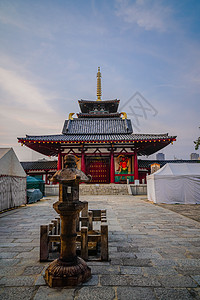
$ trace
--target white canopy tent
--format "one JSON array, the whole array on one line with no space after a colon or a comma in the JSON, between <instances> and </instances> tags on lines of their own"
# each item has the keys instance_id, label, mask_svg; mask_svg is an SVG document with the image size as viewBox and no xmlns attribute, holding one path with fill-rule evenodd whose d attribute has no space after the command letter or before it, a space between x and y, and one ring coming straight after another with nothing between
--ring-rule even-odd
<instances>
[{"instance_id":1,"label":"white canopy tent","mask_svg":"<svg viewBox=\"0 0 200 300\"><path fill-rule=\"evenodd\" d=\"M26 174L19 161L15 153L12 148L0 148L0 211L10 208L22 205L22 204L26 204Z\"/></svg>"},{"instance_id":2,"label":"white canopy tent","mask_svg":"<svg viewBox=\"0 0 200 300\"><path fill-rule=\"evenodd\" d=\"M147 177L147 188L148 200L152 201L155 203L162 203L173 204L177 203L182 204L200 204L200 163L168 163L156 172L148 176Z\"/></svg>"}]
</instances>

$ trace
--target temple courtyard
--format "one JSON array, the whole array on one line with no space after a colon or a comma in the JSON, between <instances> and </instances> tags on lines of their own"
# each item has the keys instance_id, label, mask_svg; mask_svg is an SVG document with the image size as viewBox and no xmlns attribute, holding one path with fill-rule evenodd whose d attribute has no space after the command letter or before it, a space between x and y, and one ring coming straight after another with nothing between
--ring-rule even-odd
<instances>
[{"instance_id":1,"label":"temple courtyard","mask_svg":"<svg viewBox=\"0 0 200 300\"><path fill-rule=\"evenodd\" d=\"M92 271L92 279L82 285L72 289L64 288L49 288L43 279L44 271L49 263L39 263L39 239L40 225L50 223L53 218L58 216L51 206L56 201L57 197L45 198L38 202L0 214L0 287L0 300L14 299L37 300L49 299L64 300L78 299L93 300L111 299L118 300L145 299L149 300L156 299L174 299L179 300L200 299L200 225L197 212L196 220L191 218L200 207L195 205L181 211L181 206L175 205L171 208L164 205L155 205L146 201L144 196L108 196L82 196L80 200L88 201L90 209L106 209L109 228L109 262L87 262Z\"/></svg>"}]
</instances>

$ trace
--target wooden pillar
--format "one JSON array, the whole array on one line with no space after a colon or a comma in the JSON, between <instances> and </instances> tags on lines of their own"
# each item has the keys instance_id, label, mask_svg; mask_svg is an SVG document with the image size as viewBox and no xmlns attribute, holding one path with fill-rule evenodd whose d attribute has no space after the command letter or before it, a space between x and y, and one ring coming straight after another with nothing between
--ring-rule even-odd
<instances>
[{"instance_id":1,"label":"wooden pillar","mask_svg":"<svg viewBox=\"0 0 200 300\"><path fill-rule=\"evenodd\" d=\"M109 258L108 253L108 225L106 224L102 224L101 227L101 260L104 261L108 261Z\"/></svg>"},{"instance_id":2,"label":"wooden pillar","mask_svg":"<svg viewBox=\"0 0 200 300\"><path fill-rule=\"evenodd\" d=\"M47 261L48 259L49 254L48 245L48 225L41 225L40 228L40 261Z\"/></svg>"},{"instance_id":3,"label":"wooden pillar","mask_svg":"<svg viewBox=\"0 0 200 300\"><path fill-rule=\"evenodd\" d=\"M81 258L85 260L88 260L88 227L81 227Z\"/></svg>"},{"instance_id":4,"label":"wooden pillar","mask_svg":"<svg viewBox=\"0 0 200 300\"><path fill-rule=\"evenodd\" d=\"M138 164L137 155L137 151L135 151L134 154L134 180L138 180L139 176L138 178Z\"/></svg>"},{"instance_id":5,"label":"wooden pillar","mask_svg":"<svg viewBox=\"0 0 200 300\"><path fill-rule=\"evenodd\" d=\"M81 170L84 174L86 172L85 159L85 155L83 150L82 149L81 158Z\"/></svg>"},{"instance_id":6,"label":"wooden pillar","mask_svg":"<svg viewBox=\"0 0 200 300\"><path fill-rule=\"evenodd\" d=\"M111 149L110 156L111 154L110 159L110 183L115 183L115 174L114 159L114 151L112 150Z\"/></svg>"},{"instance_id":7,"label":"wooden pillar","mask_svg":"<svg viewBox=\"0 0 200 300\"><path fill-rule=\"evenodd\" d=\"M88 211L88 230L93 230L93 212L92 211Z\"/></svg>"},{"instance_id":8,"label":"wooden pillar","mask_svg":"<svg viewBox=\"0 0 200 300\"><path fill-rule=\"evenodd\" d=\"M88 202L87 201L83 201L84 205L84 207L81 212L81 217L88 217ZM81 223L81 227L89 226L88 225L88 221L86 220L82 220Z\"/></svg>"},{"instance_id":9,"label":"wooden pillar","mask_svg":"<svg viewBox=\"0 0 200 300\"><path fill-rule=\"evenodd\" d=\"M48 184L48 172L46 170L45 175L45 184Z\"/></svg>"},{"instance_id":10,"label":"wooden pillar","mask_svg":"<svg viewBox=\"0 0 200 300\"><path fill-rule=\"evenodd\" d=\"M62 168L62 157L61 152L58 152L58 159L57 166L57 170L61 170Z\"/></svg>"}]
</instances>

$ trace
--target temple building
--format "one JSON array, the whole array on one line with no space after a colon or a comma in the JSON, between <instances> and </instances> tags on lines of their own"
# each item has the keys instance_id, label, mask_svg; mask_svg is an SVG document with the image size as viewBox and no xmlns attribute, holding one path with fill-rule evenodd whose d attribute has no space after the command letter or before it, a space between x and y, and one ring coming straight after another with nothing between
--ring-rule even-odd
<instances>
[{"instance_id":1,"label":"temple building","mask_svg":"<svg viewBox=\"0 0 200 300\"><path fill-rule=\"evenodd\" d=\"M97 79L97 100L78 100L80 111L75 118L74 113L70 113L68 120L65 120L62 132L63 134L35 136L26 135L26 137L18 138L18 142L42 154L49 156L58 156L57 169L61 169L63 165L63 157L67 154L74 154L77 158L77 165L84 173L92 175L92 183L126 183L128 178L130 183L134 182L139 179L142 180L142 175L138 175L138 157L144 155L150 155L160 150L176 140L176 136L170 136L167 134L142 134L134 133L132 127L131 120L127 119L127 113L118 111L120 100L116 99L112 100L101 100L101 77L100 68L98 68Z\"/></svg>"}]
</instances>

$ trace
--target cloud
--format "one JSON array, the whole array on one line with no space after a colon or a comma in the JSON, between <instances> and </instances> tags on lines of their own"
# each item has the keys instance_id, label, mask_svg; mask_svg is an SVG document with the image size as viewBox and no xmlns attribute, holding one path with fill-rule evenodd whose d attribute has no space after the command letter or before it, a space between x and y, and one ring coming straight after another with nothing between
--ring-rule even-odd
<instances>
[{"instance_id":1,"label":"cloud","mask_svg":"<svg viewBox=\"0 0 200 300\"><path fill-rule=\"evenodd\" d=\"M137 0L132 4L127 0L116 0L116 15L121 18L127 23L132 24L136 24L144 29L148 31L155 30L159 32L164 32L168 30L168 19L171 13L171 9L165 6L160 2L152 0Z\"/></svg>"},{"instance_id":2,"label":"cloud","mask_svg":"<svg viewBox=\"0 0 200 300\"><path fill-rule=\"evenodd\" d=\"M43 95L39 90L39 89L35 87L33 83L26 79L21 76L14 71L3 68L0 67L0 88L6 95L7 93L7 102L11 104L13 105L11 106L17 106L19 105L25 107L30 110L37 111L42 111L51 112L53 111L51 107L47 104L48 97Z\"/></svg>"},{"instance_id":3,"label":"cloud","mask_svg":"<svg viewBox=\"0 0 200 300\"><path fill-rule=\"evenodd\" d=\"M186 45L186 50L188 54L184 62L183 68L183 72L182 72L185 82L189 85L195 90L193 91L200 91L200 53L199 51L200 43L194 43L190 42L190 45Z\"/></svg>"},{"instance_id":4,"label":"cloud","mask_svg":"<svg viewBox=\"0 0 200 300\"><path fill-rule=\"evenodd\" d=\"M0 22L3 24L7 25L11 25L15 27L17 27L21 29L25 29L25 28L22 21L19 16L16 9L15 5L11 4L13 3L8 3L2 2L0 5Z\"/></svg>"},{"instance_id":5,"label":"cloud","mask_svg":"<svg viewBox=\"0 0 200 300\"><path fill-rule=\"evenodd\" d=\"M46 12L47 8L45 4L38 5L37 1L30 4L26 3L21 6L20 2L14 1L9 1L11 2L5 1L0 2L0 22L4 28L9 28L12 32L12 30L17 34L21 33L26 34L32 35L32 37L38 37L47 40L54 40L53 34L56 29L58 25L55 22L53 16L54 12L49 5L48 9L51 11L51 16L52 22L48 22L47 26L45 11ZM38 10L41 13L37 14Z\"/></svg>"},{"instance_id":6,"label":"cloud","mask_svg":"<svg viewBox=\"0 0 200 300\"><path fill-rule=\"evenodd\" d=\"M27 134L32 135L57 134L61 133L64 120L61 113L59 114L54 108L55 100L60 98L54 93L39 89L39 79L31 80L32 74L21 66L11 60L7 65L8 57L4 56L6 58L2 67L0 67L0 127L1 129L0 134L1 146L6 147L12 146L15 150L20 160L28 160L37 159L40 155L33 157L33 151L29 149L23 149L18 146L17 137L22 137Z\"/></svg>"},{"instance_id":7,"label":"cloud","mask_svg":"<svg viewBox=\"0 0 200 300\"><path fill-rule=\"evenodd\" d=\"M5 135L14 139L18 136L28 134L51 134L52 132L59 133L61 130L63 118L61 122L58 112L56 112L52 105L53 100L55 96L49 95L49 92L41 91L34 82L22 75L17 71L4 68L0 68L0 126Z\"/></svg>"}]
</instances>

